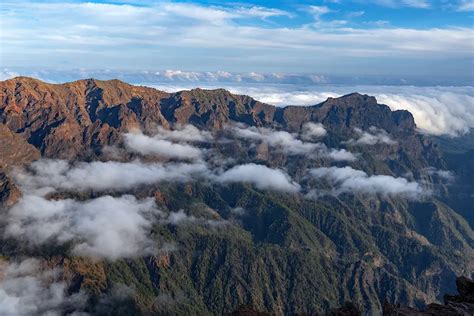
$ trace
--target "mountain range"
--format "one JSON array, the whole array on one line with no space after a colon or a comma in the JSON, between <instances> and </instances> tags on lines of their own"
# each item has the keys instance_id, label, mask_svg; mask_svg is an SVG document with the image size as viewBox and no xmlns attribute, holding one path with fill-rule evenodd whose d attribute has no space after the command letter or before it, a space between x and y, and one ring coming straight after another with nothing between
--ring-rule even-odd
<instances>
[{"instance_id":1,"label":"mountain range","mask_svg":"<svg viewBox=\"0 0 474 316\"><path fill-rule=\"evenodd\" d=\"M445 293L455 293L455 278L474 277L473 148L452 138L436 138L419 132L410 111L393 111L370 96L353 93L311 106L277 107L220 89L214 90L195 89L172 94L115 80L105 81L90 79L55 85L23 76L0 82L0 203L2 212L0 246L3 267L35 259L40 271L54 269L64 290L60 305L51 305L59 314L77 311L100 315L158 314L169 315L217 315L229 313L243 306L278 315L325 314L349 301L364 314L380 315L386 302L419 308L442 299ZM122 207L125 224L120 220ZM115 233L107 237L107 229Z\"/></svg>"}]
</instances>

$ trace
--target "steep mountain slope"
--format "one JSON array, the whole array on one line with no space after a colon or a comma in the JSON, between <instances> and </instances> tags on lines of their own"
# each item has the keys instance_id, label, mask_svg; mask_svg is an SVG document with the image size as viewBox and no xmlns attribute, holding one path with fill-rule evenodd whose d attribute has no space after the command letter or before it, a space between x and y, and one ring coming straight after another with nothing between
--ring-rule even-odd
<instances>
[{"instance_id":1,"label":"steep mountain slope","mask_svg":"<svg viewBox=\"0 0 474 316\"><path fill-rule=\"evenodd\" d=\"M366 312L375 315L381 312L384 300L418 307L441 299L443 293L453 292L455 276L474 274L474 234L471 227L447 199L438 199L439 193L449 194L449 185L436 173L449 165L429 137L418 134L413 118L408 111L392 111L371 97L355 93L310 107L276 107L222 90L206 90L198 89L170 94L149 88L132 86L119 81L83 80L60 85L47 84L34 79L20 77L0 83L0 124L5 149L0 156L6 166L29 163L39 157L68 159L74 162L106 161L112 156L117 162L150 161L169 161L174 159L125 152L124 134L139 128L147 135L159 134L158 125L167 131L189 123L211 134L213 140L196 144L210 157L206 163L212 167L226 169L230 165L257 163L286 172L303 188L296 192L281 192L259 188L248 183L216 183L212 177L180 181L145 182L125 191L139 199L152 198L162 212L179 216L175 221L154 220L151 230L154 240L161 245L173 245L157 253L117 260L94 260L79 256L71 251L71 243L31 246L10 236L2 239L1 254L8 259L29 256L41 257L45 264L62 270L70 292L86 291L88 295L87 311L97 314L117 313L128 314L148 313L169 314L220 314L230 312L242 305L251 305L257 310L290 315L297 313L323 313L350 300ZM368 176L403 177L423 184L423 189L432 193L415 199L397 195L353 190L331 194L337 183L309 177L310 169L348 167ZM289 137L299 146L297 151L284 151L284 141L272 147L268 142L255 143L253 139L240 137L234 130L245 123L247 132L287 131L285 141ZM125 192L108 188L105 193L91 189L79 191L73 186L61 186L47 199L85 201L105 195L119 196ZM19 199L19 192L12 180L14 174L9 171L0 175L0 203L7 200L10 205ZM308 122L323 124L328 133L317 144L300 141ZM352 159L336 159L330 153L333 148ZM114 295L119 286L127 286L129 295ZM110 156L111 147L120 153ZM314 191L331 193L313 196Z\"/></svg>"}]
</instances>

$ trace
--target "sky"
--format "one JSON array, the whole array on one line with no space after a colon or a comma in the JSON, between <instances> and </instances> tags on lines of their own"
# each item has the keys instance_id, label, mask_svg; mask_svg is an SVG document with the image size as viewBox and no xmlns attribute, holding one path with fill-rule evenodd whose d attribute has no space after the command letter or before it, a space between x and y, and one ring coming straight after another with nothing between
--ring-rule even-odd
<instances>
[{"instance_id":1,"label":"sky","mask_svg":"<svg viewBox=\"0 0 474 316\"><path fill-rule=\"evenodd\" d=\"M0 68L3 72L22 73L34 70L77 71L97 70L117 72L154 72L167 70L193 72L289 74L313 74L319 76L347 78L395 78L401 82L421 83L429 77L435 84L452 85L471 85L474 78L474 2L470 0L379 0L262 1L188 1L104 0L100 1L48 0L43 1L3 0L0 4Z\"/></svg>"}]
</instances>

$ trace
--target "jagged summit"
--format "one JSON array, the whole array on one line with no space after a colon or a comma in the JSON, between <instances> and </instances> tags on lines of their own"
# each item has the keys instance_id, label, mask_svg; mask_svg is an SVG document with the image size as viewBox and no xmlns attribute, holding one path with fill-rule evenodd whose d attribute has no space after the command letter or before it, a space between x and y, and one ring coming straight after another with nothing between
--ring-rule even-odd
<instances>
[{"instance_id":1,"label":"jagged summit","mask_svg":"<svg viewBox=\"0 0 474 316\"><path fill-rule=\"evenodd\" d=\"M262 126L282 128L295 132L299 131L304 123L309 121L320 122L339 135L352 133L354 127L365 129L375 126L396 134L415 133L415 123L410 113L397 111L392 112L388 106L377 104L376 99L370 96L354 93L337 98L331 98L316 106L298 106L278 107L260 102L248 96L233 94L223 89L206 90L201 88L173 93L168 93L144 86L136 86L117 80L107 80L85 79L63 84L49 84L34 78L17 77L0 83L0 122L7 125L13 132L21 133L29 143L41 148L42 152L51 155L61 152L61 156L73 157L93 144L99 148L115 141L120 134L132 128L151 129L158 124L166 128L175 123L195 125L199 127L214 130L220 129L230 122L239 122L254 126Z\"/></svg>"}]
</instances>

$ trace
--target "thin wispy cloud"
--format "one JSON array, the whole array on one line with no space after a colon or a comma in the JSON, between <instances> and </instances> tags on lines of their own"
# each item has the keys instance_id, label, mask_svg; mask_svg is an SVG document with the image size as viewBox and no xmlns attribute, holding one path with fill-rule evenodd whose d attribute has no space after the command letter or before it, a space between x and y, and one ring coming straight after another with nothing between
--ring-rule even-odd
<instances>
[{"instance_id":1,"label":"thin wispy cloud","mask_svg":"<svg viewBox=\"0 0 474 316\"><path fill-rule=\"evenodd\" d=\"M391 8L397 8L408 7L422 9L427 9L431 7L431 1L429 0L360 0L357 2L366 3L370 3L374 4Z\"/></svg>"}]
</instances>

